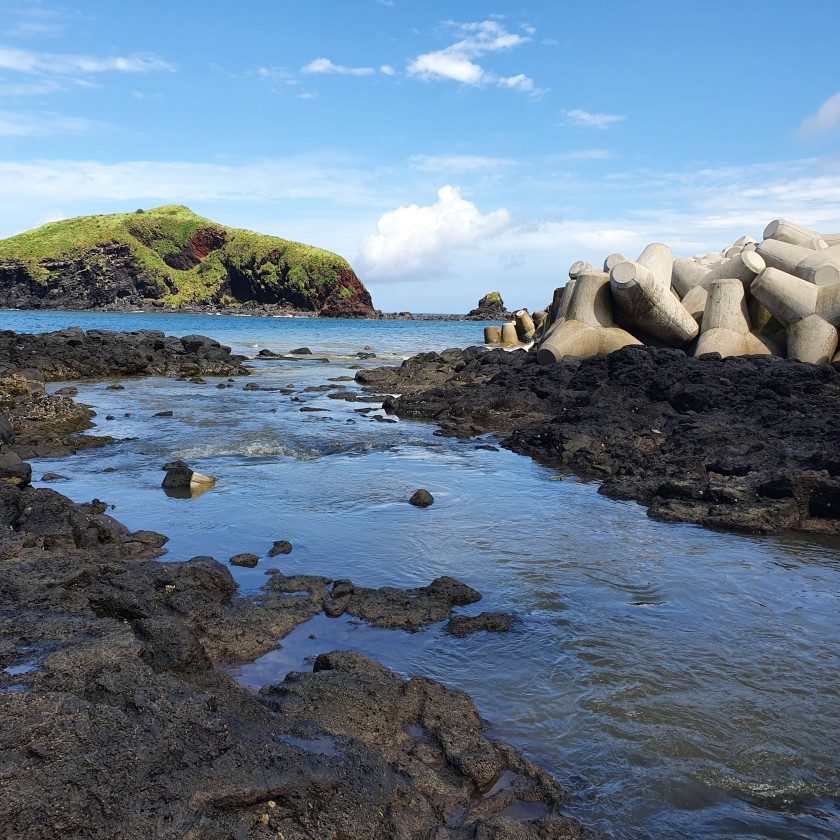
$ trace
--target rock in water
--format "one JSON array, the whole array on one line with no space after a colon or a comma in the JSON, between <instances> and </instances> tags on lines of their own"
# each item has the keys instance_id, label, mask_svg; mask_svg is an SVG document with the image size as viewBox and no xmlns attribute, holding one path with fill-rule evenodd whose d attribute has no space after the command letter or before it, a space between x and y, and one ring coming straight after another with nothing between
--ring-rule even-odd
<instances>
[{"instance_id":1,"label":"rock in water","mask_svg":"<svg viewBox=\"0 0 840 840\"><path fill-rule=\"evenodd\" d=\"M233 565L248 568L253 568L258 565L259 559L256 554L248 553L241 553L230 557L229 562Z\"/></svg>"},{"instance_id":2,"label":"rock in water","mask_svg":"<svg viewBox=\"0 0 840 840\"><path fill-rule=\"evenodd\" d=\"M508 313L506 309L500 293L496 291L484 295L479 301L477 308L470 311L466 317L469 320L509 320L511 313Z\"/></svg>"},{"instance_id":3,"label":"rock in water","mask_svg":"<svg viewBox=\"0 0 840 840\"><path fill-rule=\"evenodd\" d=\"M274 557L283 554L289 554L292 550L292 544L285 540L278 540L280 541L275 541L268 553L268 557Z\"/></svg>"},{"instance_id":4,"label":"rock in water","mask_svg":"<svg viewBox=\"0 0 840 840\"><path fill-rule=\"evenodd\" d=\"M409 503L415 506L424 508L432 505L435 500L431 493L425 489L422 488L415 491L409 500Z\"/></svg>"},{"instance_id":5,"label":"rock in water","mask_svg":"<svg viewBox=\"0 0 840 840\"><path fill-rule=\"evenodd\" d=\"M181 460L165 464L163 468L166 472L162 485L163 489L174 490L189 490L197 488L206 488L215 485L215 477L194 472L191 467Z\"/></svg>"}]
</instances>

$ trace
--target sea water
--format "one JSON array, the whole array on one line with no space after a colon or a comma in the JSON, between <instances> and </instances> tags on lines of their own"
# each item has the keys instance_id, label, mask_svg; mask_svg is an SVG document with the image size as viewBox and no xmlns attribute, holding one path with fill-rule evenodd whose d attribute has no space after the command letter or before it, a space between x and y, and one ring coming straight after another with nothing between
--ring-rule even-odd
<instances>
[{"instance_id":1,"label":"sea water","mask_svg":"<svg viewBox=\"0 0 840 840\"><path fill-rule=\"evenodd\" d=\"M377 421L376 404L340 401L306 388L353 375L354 366L396 362L414 352L480 343L483 325L469 322L391 322L178 315L2 312L0 325L25 333L75 326L120 330L159 329L171 334L204 333L250 356L264 347L281 352L308 346L321 361L254 361L252 375L227 389L162 378L125 378L125 391L107 391L110 380L78 383L78 400L95 408L97 431L115 436L118 443L65 458L34 461L35 485L47 471L67 477L50 485L80 502L99 497L132 529L150 528L170 535L165 562L208 553L223 562L240 551L261 556L258 569L231 569L244 591L257 591L269 568L353 579L358 585L418 586L446 573L482 591L483 600L462 611L503 610L518 617L513 632L452 638L438 624L416 633L371 628L354 619L317 617L293 632L277 649L235 673L252 690L308 665L319 652L351 647L407 675L426 675L470 692L495 735L512 741L572 791L567 812L608 838L840 838L840 655L840 545L836 539L801 536L745 536L650 520L640 506L599 496L596 483L579 480L493 446L493 436L467 441L438 437L432 424ZM160 488L161 466L176 457L219 479L216 487L195 499L170 498ZM419 486L431 490L436 503L423 511L405 503ZM268 560L266 552L277 538L293 542L292 554ZM242 390L248 380L267 388L294 388L294 394ZM370 346L379 358L361 362L353 355ZM330 383L355 390L355 382Z\"/></svg>"}]
</instances>

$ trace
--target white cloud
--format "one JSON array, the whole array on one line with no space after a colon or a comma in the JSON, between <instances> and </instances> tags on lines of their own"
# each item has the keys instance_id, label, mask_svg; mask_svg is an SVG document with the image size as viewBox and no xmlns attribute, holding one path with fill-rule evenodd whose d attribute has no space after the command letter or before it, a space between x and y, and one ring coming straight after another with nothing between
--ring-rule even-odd
<instances>
[{"instance_id":1,"label":"white cloud","mask_svg":"<svg viewBox=\"0 0 840 840\"><path fill-rule=\"evenodd\" d=\"M68 205L72 202L93 201L159 201L163 203L187 203L197 201L268 201L280 199L319 199L332 204L381 206L381 200L371 184L373 176L368 170L343 161L304 156L227 165L181 161L128 161L113 163L74 160L0 161L0 204L17 201L24 195L30 202L46 201L53 205Z\"/></svg>"},{"instance_id":2,"label":"white cloud","mask_svg":"<svg viewBox=\"0 0 840 840\"><path fill-rule=\"evenodd\" d=\"M840 124L840 91L822 103L822 104L816 113L805 118L799 128L798 135L801 139L809 140L832 131Z\"/></svg>"},{"instance_id":3,"label":"white cloud","mask_svg":"<svg viewBox=\"0 0 840 840\"><path fill-rule=\"evenodd\" d=\"M110 72L143 73L157 71L175 71L174 66L156 56L149 54L138 54L126 57L119 56L103 58L89 56L43 53L0 46L0 69L31 74L47 74L64 75L87 74Z\"/></svg>"},{"instance_id":4,"label":"white cloud","mask_svg":"<svg viewBox=\"0 0 840 840\"><path fill-rule=\"evenodd\" d=\"M97 128L101 129L104 124L81 118L64 116L48 112L22 113L0 110L0 137L25 137L72 133L82 133Z\"/></svg>"},{"instance_id":5,"label":"white cloud","mask_svg":"<svg viewBox=\"0 0 840 840\"><path fill-rule=\"evenodd\" d=\"M562 161L581 161L604 160L614 157L614 152L609 149L584 149L582 150L572 151L551 156L553 160Z\"/></svg>"},{"instance_id":6,"label":"white cloud","mask_svg":"<svg viewBox=\"0 0 840 840\"><path fill-rule=\"evenodd\" d=\"M508 32L497 20L485 21L458 25L457 29L464 37L447 48L419 55L408 63L407 74L428 81L451 80L470 86L495 85L501 87L536 94L542 92L536 90L533 80L521 73L510 77L500 76L484 68L474 60L488 53L506 51L529 41L530 37Z\"/></svg>"},{"instance_id":7,"label":"white cloud","mask_svg":"<svg viewBox=\"0 0 840 840\"><path fill-rule=\"evenodd\" d=\"M599 114L591 113L581 109L572 109L564 112L567 124L600 129L605 129L612 125L625 119L624 115Z\"/></svg>"},{"instance_id":8,"label":"white cloud","mask_svg":"<svg viewBox=\"0 0 840 840\"><path fill-rule=\"evenodd\" d=\"M359 76L367 76L375 73L374 69L370 67L361 67L353 68L335 64L330 60L326 58L319 58L314 60L302 68L301 72L307 74L335 74Z\"/></svg>"},{"instance_id":9,"label":"white cloud","mask_svg":"<svg viewBox=\"0 0 840 840\"><path fill-rule=\"evenodd\" d=\"M496 171L513 167L519 165L517 161L512 159L474 155L443 155L439 156L415 155L408 159L412 166L416 169L427 172L465 172Z\"/></svg>"},{"instance_id":10,"label":"white cloud","mask_svg":"<svg viewBox=\"0 0 840 840\"><path fill-rule=\"evenodd\" d=\"M389 65L380 65L380 72L388 76L393 76L396 72L394 68Z\"/></svg>"},{"instance_id":11,"label":"white cloud","mask_svg":"<svg viewBox=\"0 0 840 840\"><path fill-rule=\"evenodd\" d=\"M361 244L357 263L364 276L382 280L415 278L440 279L435 275L447 266L455 252L472 248L513 225L511 214L504 208L483 215L475 204L461 197L458 187L445 186L438 190L438 203L422 207L415 204L386 213L378 221L376 234L366 237Z\"/></svg>"}]
</instances>

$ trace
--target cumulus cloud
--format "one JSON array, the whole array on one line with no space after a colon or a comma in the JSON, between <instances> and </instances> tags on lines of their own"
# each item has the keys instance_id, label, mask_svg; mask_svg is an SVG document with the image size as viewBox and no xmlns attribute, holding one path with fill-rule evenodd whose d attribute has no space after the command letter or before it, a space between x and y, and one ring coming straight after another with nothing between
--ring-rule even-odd
<instances>
[{"instance_id":1,"label":"cumulus cloud","mask_svg":"<svg viewBox=\"0 0 840 840\"><path fill-rule=\"evenodd\" d=\"M307 74L334 74L360 76L367 76L375 73L374 69L370 67L358 67L354 68L335 64L329 59L325 58L319 58L314 60L302 68L301 72Z\"/></svg>"},{"instance_id":2,"label":"cumulus cloud","mask_svg":"<svg viewBox=\"0 0 840 840\"><path fill-rule=\"evenodd\" d=\"M830 132L840 124L840 91L822 103L816 114L806 117L799 128L798 135L801 139L809 140Z\"/></svg>"},{"instance_id":3,"label":"cumulus cloud","mask_svg":"<svg viewBox=\"0 0 840 840\"><path fill-rule=\"evenodd\" d=\"M572 125L601 129L605 129L612 125L625 119L624 115L601 114L591 113L581 109L573 109L563 112L566 118L566 123Z\"/></svg>"},{"instance_id":4,"label":"cumulus cloud","mask_svg":"<svg viewBox=\"0 0 840 840\"><path fill-rule=\"evenodd\" d=\"M389 65L384 64L380 66L380 72L385 75L392 76L396 73L395 69Z\"/></svg>"},{"instance_id":5,"label":"cumulus cloud","mask_svg":"<svg viewBox=\"0 0 840 840\"><path fill-rule=\"evenodd\" d=\"M450 80L469 86L493 85L534 94L538 92L532 79L523 74L506 77L497 75L481 66L474 60L488 53L507 51L529 41L531 37L509 32L496 20L485 21L458 25L457 29L463 37L455 43L443 49L419 55L408 63L407 75L430 81Z\"/></svg>"},{"instance_id":6,"label":"cumulus cloud","mask_svg":"<svg viewBox=\"0 0 840 840\"><path fill-rule=\"evenodd\" d=\"M176 67L152 54L136 54L132 56L116 56L103 58L81 55L42 53L0 46L0 69L31 74L48 74L63 75L92 74L108 72L143 73L161 71L174 71Z\"/></svg>"},{"instance_id":7,"label":"cumulus cloud","mask_svg":"<svg viewBox=\"0 0 840 840\"><path fill-rule=\"evenodd\" d=\"M445 268L456 252L470 248L512 226L512 215L505 209L499 209L483 215L475 204L463 198L458 188L446 185L438 191L438 200L434 205L400 207L381 216L377 224L377 233L367 237L362 241L357 262L363 273L373 279L434 279L435 273Z\"/></svg>"}]
</instances>

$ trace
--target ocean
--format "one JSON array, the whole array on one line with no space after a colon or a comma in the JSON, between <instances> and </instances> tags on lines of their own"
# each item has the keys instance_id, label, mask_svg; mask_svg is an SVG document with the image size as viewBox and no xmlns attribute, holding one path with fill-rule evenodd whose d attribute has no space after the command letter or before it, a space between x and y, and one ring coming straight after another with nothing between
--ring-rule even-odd
<instances>
[{"instance_id":1,"label":"ocean","mask_svg":"<svg viewBox=\"0 0 840 840\"><path fill-rule=\"evenodd\" d=\"M280 353L307 346L314 359L254 361L252 375L225 389L165 378L125 378L123 391L106 390L112 380L78 383L78 400L95 408L97 431L117 437L116 444L64 458L33 461L33 484L53 487L77 501L104 500L130 529L149 528L171 536L164 562L208 553L223 562L236 553L253 552L262 558L257 569L231 568L244 592L260 589L267 569L348 578L361 585L420 586L441 575L454 575L483 593L483 600L463 611L506 610L518 618L513 632L452 638L437 625L416 633L371 628L353 619L317 617L290 634L278 649L234 673L251 690L309 666L312 655L337 648L354 648L407 675L425 675L469 692L494 733L515 744L571 789L568 812L606 838L837 838L840 834L840 704L836 703L840 676L840 541L810 535L748 536L650 520L639 505L598 495L598 486L497 448L493 436L464 441L436 436L430 423L376 421L376 405L332 399L315 388L327 383L352 388L355 365L395 364L413 353L481 343L483 324L468 322L359 321L215 316L0 311L1 328L37 333L70 326L118 330L157 329L173 335L206 334L251 357L264 347ZM176 457L217 478L217 487L194 499L169 498L160 487L163 464ZM406 500L420 486L431 490L436 504L423 511ZM278 538L294 544L291 555L267 559L266 552ZM292 392L242 390L247 381ZM39 478L50 471L65 477L45 485ZM377 359L356 358L369 346Z\"/></svg>"}]
</instances>

